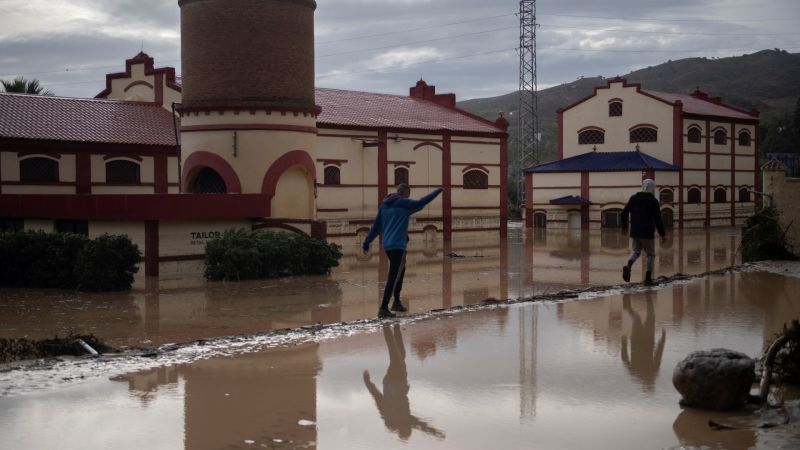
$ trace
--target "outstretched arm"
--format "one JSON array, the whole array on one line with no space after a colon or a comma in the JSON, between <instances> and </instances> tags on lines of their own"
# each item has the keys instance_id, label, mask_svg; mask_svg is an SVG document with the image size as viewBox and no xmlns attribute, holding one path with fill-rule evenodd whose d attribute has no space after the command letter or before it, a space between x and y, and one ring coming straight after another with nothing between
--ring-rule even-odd
<instances>
[{"instance_id":1,"label":"outstretched arm","mask_svg":"<svg viewBox=\"0 0 800 450\"><path fill-rule=\"evenodd\" d=\"M423 209L426 205L432 201L442 192L443 192L443 188L435 188L432 192L418 200L408 199L399 200L396 204L402 207L407 209L411 209L414 213L418 212Z\"/></svg>"},{"instance_id":2,"label":"outstretched arm","mask_svg":"<svg viewBox=\"0 0 800 450\"><path fill-rule=\"evenodd\" d=\"M381 229L381 219L380 208L375 219L363 243L362 244L362 248L365 253L369 250L369 247L371 243L375 238Z\"/></svg>"},{"instance_id":3,"label":"outstretched arm","mask_svg":"<svg viewBox=\"0 0 800 450\"><path fill-rule=\"evenodd\" d=\"M411 415L410 418L412 427L431 435L439 439L444 439L446 434L442 431L434 427L429 425L424 420L420 419L413 415Z\"/></svg>"}]
</instances>

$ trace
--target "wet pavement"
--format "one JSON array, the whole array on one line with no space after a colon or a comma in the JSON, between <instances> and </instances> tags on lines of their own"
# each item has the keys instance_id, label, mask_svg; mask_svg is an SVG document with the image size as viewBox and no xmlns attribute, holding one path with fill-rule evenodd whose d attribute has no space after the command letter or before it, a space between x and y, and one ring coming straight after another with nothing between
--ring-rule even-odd
<instances>
[{"instance_id":1,"label":"wet pavement","mask_svg":"<svg viewBox=\"0 0 800 450\"><path fill-rule=\"evenodd\" d=\"M800 392L786 391L788 411L773 410L774 418L746 413L715 413L681 408L670 378L676 363L693 350L725 347L756 357L788 320L800 317L800 277L754 270L721 274L644 289L617 289L568 301L504 304L430 313L422 311L481 302L488 297L513 298L578 286L619 284L619 268L628 251L611 236L548 232L545 236L513 236L501 244L497 239L456 241L451 248L412 248L405 291L414 316L385 322L360 320L373 316L385 263L375 256L365 261L351 251L331 276L241 283L208 283L183 275L161 280L156 289L148 279L131 293L111 296L15 290L0 291L0 336L50 336L53 327L70 326L108 338L111 344L136 346L228 335L241 336L182 345L150 358L127 356L97 360L73 358L0 373L0 449L85 448L148 449L241 449L274 448L370 449L414 448L481 449L490 448L615 449L684 448L767 449L800 447ZM737 263L735 229L687 233L658 250L657 274L700 273ZM318 323L349 323L282 334L262 334L268 330ZM760 423L782 421L786 414L795 414L788 425L761 429ZM735 426L737 430L714 431L708 425L708 419ZM464 258L442 258L453 252Z\"/></svg>"}]
</instances>

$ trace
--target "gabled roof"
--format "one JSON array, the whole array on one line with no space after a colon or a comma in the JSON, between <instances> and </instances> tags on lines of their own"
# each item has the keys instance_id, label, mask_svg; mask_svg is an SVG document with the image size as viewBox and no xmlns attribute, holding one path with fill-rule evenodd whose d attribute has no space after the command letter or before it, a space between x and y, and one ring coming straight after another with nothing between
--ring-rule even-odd
<instances>
[{"instance_id":1,"label":"gabled roof","mask_svg":"<svg viewBox=\"0 0 800 450\"><path fill-rule=\"evenodd\" d=\"M44 140L56 141L165 146L177 146L173 126L173 115L159 105L118 101L47 96L0 93L0 138Z\"/></svg>"},{"instance_id":2,"label":"gabled roof","mask_svg":"<svg viewBox=\"0 0 800 450\"><path fill-rule=\"evenodd\" d=\"M317 119L318 126L370 128L385 128L397 130L445 131L475 133L505 134L505 130L498 127L492 122L457 109L444 106L431 101L415 97L321 88L316 88L316 103L323 109Z\"/></svg>"},{"instance_id":3,"label":"gabled roof","mask_svg":"<svg viewBox=\"0 0 800 450\"><path fill-rule=\"evenodd\" d=\"M708 97L699 91L695 91L695 95L688 95L668 93L650 90L641 89L641 92L657 97L674 104L677 100L683 102L683 111L686 113L711 116L727 117L752 120L758 118L758 115L753 115L732 106L722 104L717 98Z\"/></svg>"},{"instance_id":4,"label":"gabled roof","mask_svg":"<svg viewBox=\"0 0 800 450\"><path fill-rule=\"evenodd\" d=\"M623 152L589 152L560 160L542 164L523 169L524 172L531 173L583 172L604 172L627 171L655 170L664 171L675 171L680 170L675 166L665 162L639 151L625 151Z\"/></svg>"}]
</instances>

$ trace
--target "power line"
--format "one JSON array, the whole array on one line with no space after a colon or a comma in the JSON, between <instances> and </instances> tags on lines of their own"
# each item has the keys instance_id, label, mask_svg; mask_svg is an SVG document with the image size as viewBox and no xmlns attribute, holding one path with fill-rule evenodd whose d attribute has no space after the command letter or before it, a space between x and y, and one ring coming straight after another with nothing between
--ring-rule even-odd
<instances>
[{"instance_id":1,"label":"power line","mask_svg":"<svg viewBox=\"0 0 800 450\"><path fill-rule=\"evenodd\" d=\"M576 29L586 31L622 32L648 34L682 35L693 36L718 36L741 37L764 36L800 36L800 33L715 33L676 32L666 31L656 31L634 30L624 29L602 28L590 28L574 26L575 27L565 26L556 26L544 25L543 28L550 29Z\"/></svg>"},{"instance_id":2,"label":"power line","mask_svg":"<svg viewBox=\"0 0 800 450\"><path fill-rule=\"evenodd\" d=\"M540 16L566 17L573 18L599 19L604 20L623 20L638 21L661 22L717 22L721 23L742 22L760 22L783 21L800 21L800 17L790 18L739 19L722 19L690 18L671 18L659 19L634 17L608 16L599 16L577 15L566 14L546 13L539 13Z\"/></svg>"}]
</instances>

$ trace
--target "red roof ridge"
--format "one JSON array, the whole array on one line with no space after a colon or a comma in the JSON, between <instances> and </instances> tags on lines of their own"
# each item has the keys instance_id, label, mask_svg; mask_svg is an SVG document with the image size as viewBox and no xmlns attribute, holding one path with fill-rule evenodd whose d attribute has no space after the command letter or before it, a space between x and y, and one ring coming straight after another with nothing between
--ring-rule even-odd
<instances>
[{"instance_id":1,"label":"red roof ridge","mask_svg":"<svg viewBox=\"0 0 800 450\"><path fill-rule=\"evenodd\" d=\"M115 99L92 98L60 96L54 95L41 95L6 92L0 92L0 95L7 96L22 97L38 100L61 100L81 102L92 103L105 103L144 106L160 107L161 106L151 102L131 101Z\"/></svg>"}]
</instances>

